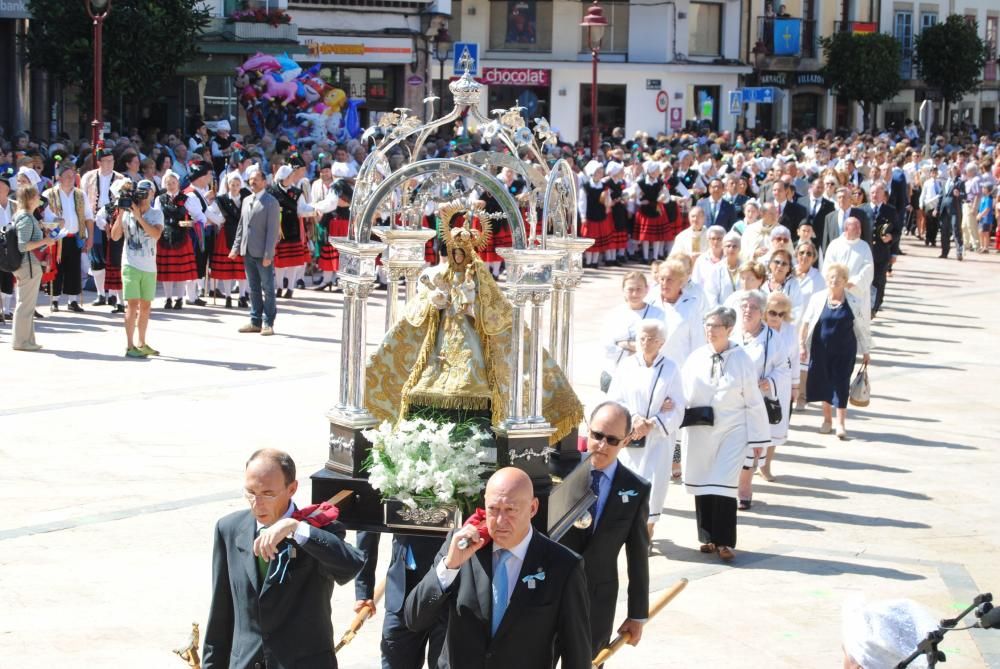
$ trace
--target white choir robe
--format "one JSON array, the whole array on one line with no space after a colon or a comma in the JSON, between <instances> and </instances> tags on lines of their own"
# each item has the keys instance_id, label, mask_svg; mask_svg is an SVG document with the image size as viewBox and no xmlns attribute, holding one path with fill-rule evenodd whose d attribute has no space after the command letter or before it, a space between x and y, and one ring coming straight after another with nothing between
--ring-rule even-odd
<instances>
[{"instance_id":1,"label":"white choir robe","mask_svg":"<svg viewBox=\"0 0 1000 669\"><path fill-rule=\"evenodd\" d=\"M829 244L824 257L823 268L823 274L831 264L838 263L846 265L849 273L848 283L853 285L847 290L858 299L864 314L870 315L872 299L871 291L874 274L873 258L869 244L860 238L852 241L848 240L842 235Z\"/></svg>"},{"instance_id":2,"label":"white choir robe","mask_svg":"<svg viewBox=\"0 0 1000 669\"><path fill-rule=\"evenodd\" d=\"M741 261L745 262L759 259L754 255L758 249L764 249L766 252L770 247L770 234L776 226L774 225L765 228L762 221L758 221L746 227L741 237L741 242L740 251Z\"/></svg>"},{"instance_id":3,"label":"white choir robe","mask_svg":"<svg viewBox=\"0 0 1000 669\"><path fill-rule=\"evenodd\" d=\"M708 251L708 242L707 227L703 226L701 230L696 232L692 227L687 227L678 234L671 249L671 253L683 253L693 257L697 256Z\"/></svg>"},{"instance_id":4,"label":"white choir robe","mask_svg":"<svg viewBox=\"0 0 1000 669\"><path fill-rule=\"evenodd\" d=\"M694 263L692 272L691 281L705 289L715 268L723 259L715 259L709 251L700 255Z\"/></svg>"},{"instance_id":5,"label":"white choir robe","mask_svg":"<svg viewBox=\"0 0 1000 669\"><path fill-rule=\"evenodd\" d=\"M685 288L676 302L672 304L665 302L657 296L653 304L663 311L663 320L666 326L666 340L660 351L679 367L683 365L691 351L704 344L705 340L704 328L702 319L701 302Z\"/></svg>"},{"instance_id":6,"label":"white choir robe","mask_svg":"<svg viewBox=\"0 0 1000 669\"><path fill-rule=\"evenodd\" d=\"M658 355L651 365L647 365L642 354L635 354L621 363L609 389L608 398L626 406L634 416L654 418L654 426L646 437L645 448L625 447L619 453L619 461L632 471L652 484L649 505L649 522L655 523L660 516L671 478L671 466L677 431L683 418L684 402L682 381L679 368L663 355ZM673 400L674 408L668 411L660 411L666 398Z\"/></svg>"},{"instance_id":7,"label":"white choir robe","mask_svg":"<svg viewBox=\"0 0 1000 669\"><path fill-rule=\"evenodd\" d=\"M716 379L712 375L714 349L710 344L693 351L682 368L683 389L687 407L713 407L714 422L712 426L690 426L681 429L683 479L688 493L696 495L715 495L736 498L739 477L748 449L767 446L770 442L770 429L754 363L742 348L730 341L730 347L721 353L721 372Z\"/></svg>"},{"instance_id":8,"label":"white choir robe","mask_svg":"<svg viewBox=\"0 0 1000 669\"><path fill-rule=\"evenodd\" d=\"M707 309L711 309L724 304L728 298L740 289L739 263L737 263L734 273L730 273L729 263L724 260L712 266L712 273L704 287L706 298Z\"/></svg>"},{"instance_id":9,"label":"white choir robe","mask_svg":"<svg viewBox=\"0 0 1000 669\"><path fill-rule=\"evenodd\" d=\"M801 326L803 313L811 298L815 293L826 288L825 281L820 271L814 267L810 267L807 273L801 276L796 275L796 280L799 285L800 300L802 307L796 318L795 325L797 331Z\"/></svg>"},{"instance_id":10,"label":"white choir robe","mask_svg":"<svg viewBox=\"0 0 1000 669\"><path fill-rule=\"evenodd\" d=\"M655 319L663 322L664 314L660 308L651 304L646 304L642 309L634 310L625 303L614 308L607 319L602 339L604 350L604 363L603 370L613 376L617 367L625 360L633 355L619 346L617 342L628 341L635 342L638 335L637 328L640 321L644 319Z\"/></svg>"},{"instance_id":11,"label":"white choir robe","mask_svg":"<svg viewBox=\"0 0 1000 669\"><path fill-rule=\"evenodd\" d=\"M782 405L783 416L788 409L791 390L791 362L788 355L787 333L783 335L766 325L757 336L743 342L742 347L754 363L757 379L766 379L771 387L767 393L769 397L778 399ZM772 445L784 444L787 439L787 421L774 425L769 425ZM748 449L748 459L747 466L753 466L753 451ZM765 359L765 343L767 348Z\"/></svg>"}]
</instances>

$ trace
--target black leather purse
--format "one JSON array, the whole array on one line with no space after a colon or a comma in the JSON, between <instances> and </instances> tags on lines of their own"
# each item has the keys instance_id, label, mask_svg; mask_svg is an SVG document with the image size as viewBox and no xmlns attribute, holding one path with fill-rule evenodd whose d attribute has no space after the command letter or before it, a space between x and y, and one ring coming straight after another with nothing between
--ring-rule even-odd
<instances>
[{"instance_id":1,"label":"black leather purse","mask_svg":"<svg viewBox=\"0 0 1000 669\"><path fill-rule=\"evenodd\" d=\"M686 409L684 415L681 425L682 428L686 427L701 426L714 426L714 409L710 406L703 406L701 407L691 407Z\"/></svg>"},{"instance_id":2,"label":"black leather purse","mask_svg":"<svg viewBox=\"0 0 1000 669\"><path fill-rule=\"evenodd\" d=\"M782 407L779 399L775 398L773 399L764 394L763 399L767 413L768 419L770 424L775 425L780 423L782 419ZM764 326L769 328L765 343L765 353L763 369L766 372L766 367L769 344L772 331L770 327L766 325ZM762 373L762 380L764 378Z\"/></svg>"}]
</instances>

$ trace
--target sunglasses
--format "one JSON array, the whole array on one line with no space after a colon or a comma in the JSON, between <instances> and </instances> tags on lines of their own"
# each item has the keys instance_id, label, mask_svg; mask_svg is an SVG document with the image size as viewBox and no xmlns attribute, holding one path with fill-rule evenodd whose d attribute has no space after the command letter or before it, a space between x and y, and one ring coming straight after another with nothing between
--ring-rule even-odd
<instances>
[{"instance_id":1,"label":"sunglasses","mask_svg":"<svg viewBox=\"0 0 1000 669\"><path fill-rule=\"evenodd\" d=\"M608 445L613 447L617 446L622 442L624 438L622 438L611 436L599 431L591 430L589 435L597 442L605 441Z\"/></svg>"},{"instance_id":2,"label":"sunglasses","mask_svg":"<svg viewBox=\"0 0 1000 669\"><path fill-rule=\"evenodd\" d=\"M786 316L787 312L780 312L773 310L768 310L767 313L768 316L774 318L782 318Z\"/></svg>"},{"instance_id":3,"label":"sunglasses","mask_svg":"<svg viewBox=\"0 0 1000 669\"><path fill-rule=\"evenodd\" d=\"M771 261L771 264L780 267L789 265L790 264L785 261L776 259Z\"/></svg>"}]
</instances>

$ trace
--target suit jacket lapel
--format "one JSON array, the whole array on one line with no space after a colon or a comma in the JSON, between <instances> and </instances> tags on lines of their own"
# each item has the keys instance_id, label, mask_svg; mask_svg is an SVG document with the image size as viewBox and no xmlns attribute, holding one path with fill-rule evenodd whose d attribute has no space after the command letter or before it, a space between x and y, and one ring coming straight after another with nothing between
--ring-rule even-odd
<instances>
[{"instance_id":1,"label":"suit jacket lapel","mask_svg":"<svg viewBox=\"0 0 1000 669\"><path fill-rule=\"evenodd\" d=\"M246 572L249 581L255 593L260 593L258 570L256 558L253 553L253 544L256 533L256 522L253 514L248 511L245 519L238 529L234 538L237 551L240 553L239 560Z\"/></svg>"},{"instance_id":2,"label":"suit jacket lapel","mask_svg":"<svg viewBox=\"0 0 1000 669\"><path fill-rule=\"evenodd\" d=\"M480 612L485 623L489 627L492 617L492 586L491 582L492 574L492 546L486 546L475 553L476 560L471 562L476 597L480 607Z\"/></svg>"}]
</instances>

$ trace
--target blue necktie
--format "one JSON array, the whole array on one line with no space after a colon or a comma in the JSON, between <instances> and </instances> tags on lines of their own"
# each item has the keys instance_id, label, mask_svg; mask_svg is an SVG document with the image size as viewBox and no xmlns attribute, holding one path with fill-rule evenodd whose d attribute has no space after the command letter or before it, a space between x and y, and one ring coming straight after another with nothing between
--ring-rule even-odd
<instances>
[{"instance_id":1,"label":"blue necktie","mask_svg":"<svg viewBox=\"0 0 1000 669\"><path fill-rule=\"evenodd\" d=\"M405 561L405 565L406 569L412 571L416 571L417 566L414 554L411 546L407 546L406 550Z\"/></svg>"},{"instance_id":2,"label":"blue necktie","mask_svg":"<svg viewBox=\"0 0 1000 669\"><path fill-rule=\"evenodd\" d=\"M592 533L597 525L598 506L600 494L600 484L603 473L599 470L595 469L591 471L592 480L590 486L591 490L597 498L592 504L589 509L592 518L591 529L590 527Z\"/></svg>"},{"instance_id":3,"label":"blue necktie","mask_svg":"<svg viewBox=\"0 0 1000 669\"><path fill-rule=\"evenodd\" d=\"M505 564L511 555L510 551L500 548L496 553L496 563L494 567L492 583L492 618L491 633L495 636L508 604L508 577Z\"/></svg>"}]
</instances>

